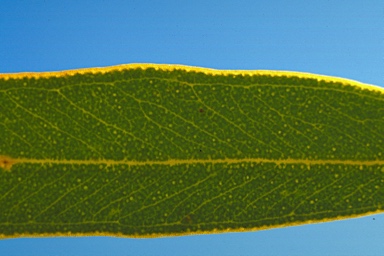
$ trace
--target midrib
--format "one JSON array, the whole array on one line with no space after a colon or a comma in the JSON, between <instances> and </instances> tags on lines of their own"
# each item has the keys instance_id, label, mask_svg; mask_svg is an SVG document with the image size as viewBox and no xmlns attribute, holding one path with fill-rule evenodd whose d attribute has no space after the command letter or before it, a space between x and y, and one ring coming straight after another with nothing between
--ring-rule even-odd
<instances>
[{"instance_id":1,"label":"midrib","mask_svg":"<svg viewBox=\"0 0 384 256\"><path fill-rule=\"evenodd\" d=\"M295 159L291 158L283 159L250 158L242 158L236 159L232 158L218 159L174 159L154 161L116 160L101 159L89 160L59 159L43 159L21 158L11 158L3 156L0 156L0 166L6 169L10 169L13 164L39 164L43 165L52 164L75 165L121 165L134 166L157 165L163 165L167 166L182 165L205 164L231 164L252 163L257 164L266 163L270 163L278 165L295 164L300 164L309 166L314 165L334 165L363 166L384 165L384 160L347 160L325 159L319 159L315 160L309 159Z\"/></svg>"}]
</instances>

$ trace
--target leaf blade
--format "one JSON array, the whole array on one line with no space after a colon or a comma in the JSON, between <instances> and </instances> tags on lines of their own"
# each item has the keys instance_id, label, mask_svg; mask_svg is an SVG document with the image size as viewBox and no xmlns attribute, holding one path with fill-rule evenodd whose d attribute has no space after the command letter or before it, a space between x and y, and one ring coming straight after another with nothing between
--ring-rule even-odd
<instances>
[{"instance_id":1,"label":"leaf blade","mask_svg":"<svg viewBox=\"0 0 384 256\"><path fill-rule=\"evenodd\" d=\"M0 184L4 184L0 200L5 206L0 225L4 237L36 235L104 234L139 237L260 229L354 216L383 211L383 102L383 89L347 80L289 72L216 71L189 67L153 65L143 66L128 65L114 68L68 71L63 73L4 75L0 88L2 106L8 107L1 117L3 121L0 155L9 156L0 159L4 170L0 177ZM37 185L41 184L39 192L32 192ZM51 183L45 180L50 176L55 177ZM315 195L322 195L321 204ZM310 218L299 219L302 214ZM21 177L29 177L24 183ZM177 185L177 189L167 190Z\"/></svg>"}]
</instances>

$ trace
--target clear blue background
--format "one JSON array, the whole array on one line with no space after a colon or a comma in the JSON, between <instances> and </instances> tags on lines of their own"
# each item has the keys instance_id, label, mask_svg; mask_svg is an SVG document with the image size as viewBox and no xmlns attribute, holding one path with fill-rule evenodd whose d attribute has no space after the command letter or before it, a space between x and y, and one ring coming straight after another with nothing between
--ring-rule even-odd
<instances>
[{"instance_id":1,"label":"clear blue background","mask_svg":"<svg viewBox=\"0 0 384 256\"><path fill-rule=\"evenodd\" d=\"M99 1L42 1L0 0L0 73L27 71L48 71L132 63L152 63L183 64L222 69L266 69L300 71L344 77L384 87L384 1L361 1L288 1L226 0L210 1L197 0L151 1L140 0L116 1L111 0ZM0 241L0 255L308 255L384 255L384 214L355 219L254 232L152 239L128 239L105 237L10 239Z\"/></svg>"}]
</instances>

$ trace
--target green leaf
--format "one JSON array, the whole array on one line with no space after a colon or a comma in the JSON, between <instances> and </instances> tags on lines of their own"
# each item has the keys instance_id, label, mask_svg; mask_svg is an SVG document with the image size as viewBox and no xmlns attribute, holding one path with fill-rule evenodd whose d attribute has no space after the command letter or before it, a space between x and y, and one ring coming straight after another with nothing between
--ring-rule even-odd
<instances>
[{"instance_id":1,"label":"green leaf","mask_svg":"<svg viewBox=\"0 0 384 256\"><path fill-rule=\"evenodd\" d=\"M147 237L255 230L327 221L384 212L384 89L344 79L300 73L271 71L223 71L171 65L137 64L103 68L45 73L0 74L0 237L79 235L107 235L137 237Z\"/></svg>"}]
</instances>

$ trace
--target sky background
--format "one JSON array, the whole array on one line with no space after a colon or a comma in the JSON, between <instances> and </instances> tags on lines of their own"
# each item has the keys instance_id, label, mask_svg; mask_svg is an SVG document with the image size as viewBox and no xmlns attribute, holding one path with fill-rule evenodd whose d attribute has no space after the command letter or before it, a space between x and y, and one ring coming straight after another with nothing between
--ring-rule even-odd
<instances>
[{"instance_id":1,"label":"sky background","mask_svg":"<svg viewBox=\"0 0 384 256\"><path fill-rule=\"evenodd\" d=\"M159 63L192 65L220 69L258 69L300 71L343 77L384 87L384 2L368 0L362 1L292 1L222 0L218 1L200 0L186 1L182 0L166 1L129 0L125 1L106 0L81 1L38 1L0 0L0 73L31 71L50 71L131 63ZM384 214L355 219L269 230L265 231L151 239L133 239L105 237L12 239L0 240L0 255L203 255L384 255Z\"/></svg>"}]
</instances>

